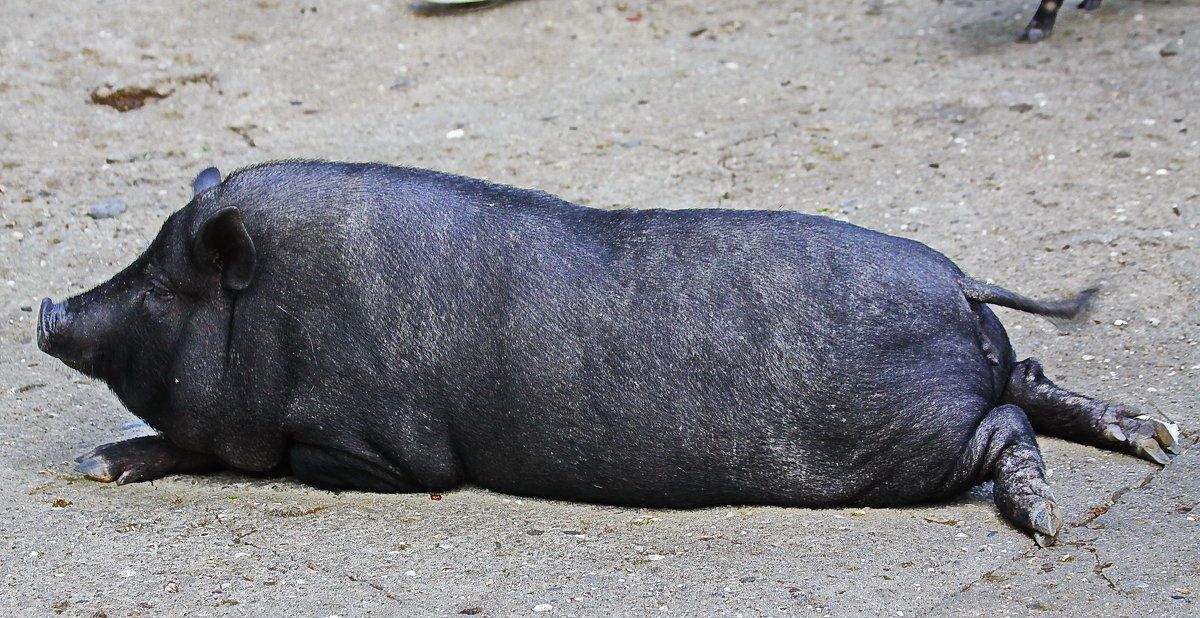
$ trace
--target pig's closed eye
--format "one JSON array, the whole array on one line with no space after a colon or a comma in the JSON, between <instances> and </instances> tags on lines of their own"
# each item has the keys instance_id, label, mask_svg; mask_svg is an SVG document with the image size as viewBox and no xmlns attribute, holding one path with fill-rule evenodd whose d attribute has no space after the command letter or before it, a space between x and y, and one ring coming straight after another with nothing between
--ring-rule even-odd
<instances>
[{"instance_id":1,"label":"pig's closed eye","mask_svg":"<svg viewBox=\"0 0 1200 618\"><path fill-rule=\"evenodd\" d=\"M174 292L159 280L154 278L149 279L150 288L149 292L157 298L165 300L170 299L174 297Z\"/></svg>"}]
</instances>

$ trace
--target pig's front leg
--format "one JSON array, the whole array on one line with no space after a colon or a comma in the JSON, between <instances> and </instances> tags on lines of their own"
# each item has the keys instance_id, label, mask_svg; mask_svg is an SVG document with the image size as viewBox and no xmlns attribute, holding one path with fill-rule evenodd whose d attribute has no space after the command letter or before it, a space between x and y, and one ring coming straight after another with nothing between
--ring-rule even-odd
<instances>
[{"instance_id":1,"label":"pig's front leg","mask_svg":"<svg viewBox=\"0 0 1200 618\"><path fill-rule=\"evenodd\" d=\"M199 473L215 471L225 467L215 456L185 450L171 444L162 435L156 435L129 439L100 446L77 458L76 469L91 479L104 482L115 482L119 484L154 480L173 473Z\"/></svg>"}]
</instances>

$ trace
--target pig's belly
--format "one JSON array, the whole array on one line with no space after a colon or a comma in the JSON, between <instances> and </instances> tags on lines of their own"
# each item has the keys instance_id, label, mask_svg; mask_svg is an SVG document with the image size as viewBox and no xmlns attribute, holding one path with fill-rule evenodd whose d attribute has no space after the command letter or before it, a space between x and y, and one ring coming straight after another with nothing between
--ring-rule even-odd
<instances>
[{"instance_id":1,"label":"pig's belly","mask_svg":"<svg viewBox=\"0 0 1200 618\"><path fill-rule=\"evenodd\" d=\"M965 489L944 484L983 416L994 406L999 394L989 392L990 378L984 369L972 377L932 372L916 366L911 373L926 376L896 382L886 375L822 392L741 390L716 397L710 392L689 393L685 388L648 401L619 396L594 398L591 406L549 401L525 408L479 412L503 418L482 418L455 437L468 479L492 490L518 494L603 503L669 507L690 507L724 504L769 504L807 506L906 504L928 500Z\"/></svg>"}]
</instances>

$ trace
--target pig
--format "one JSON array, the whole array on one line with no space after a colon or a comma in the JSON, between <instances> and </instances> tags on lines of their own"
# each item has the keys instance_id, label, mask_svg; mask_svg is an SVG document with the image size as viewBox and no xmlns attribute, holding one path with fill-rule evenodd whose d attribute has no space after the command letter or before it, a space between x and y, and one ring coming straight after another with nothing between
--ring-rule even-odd
<instances>
[{"instance_id":1,"label":"pig","mask_svg":"<svg viewBox=\"0 0 1200 618\"><path fill-rule=\"evenodd\" d=\"M918 242L796 212L717 209L597 209L574 205L547 194L426 170L383 165L293 160L248 166L224 178L212 167L198 174L190 202L168 218L145 252L106 283L60 303L43 300L37 327L38 346L74 369L105 382L128 409L160 433L100 446L78 460L86 477L120 484L225 469L293 477L321 489L437 493L465 483L512 494L605 504L684 508L734 504L810 507L907 505L944 499L991 479L1000 513L1044 546L1054 543L1064 523L1048 482L1034 431L1167 463L1179 449L1175 425L1057 387L1034 359L1019 361L989 303L1064 320L1080 314L1095 290L1058 302L1039 302L969 278L943 255Z\"/></svg>"},{"instance_id":2,"label":"pig","mask_svg":"<svg viewBox=\"0 0 1200 618\"><path fill-rule=\"evenodd\" d=\"M1020 35L1019 40L1035 43L1049 37L1054 26L1058 12L1062 4L1059 0L1041 0L1034 16ZM1100 7L1102 0L1082 0L1076 8L1092 11Z\"/></svg>"}]
</instances>

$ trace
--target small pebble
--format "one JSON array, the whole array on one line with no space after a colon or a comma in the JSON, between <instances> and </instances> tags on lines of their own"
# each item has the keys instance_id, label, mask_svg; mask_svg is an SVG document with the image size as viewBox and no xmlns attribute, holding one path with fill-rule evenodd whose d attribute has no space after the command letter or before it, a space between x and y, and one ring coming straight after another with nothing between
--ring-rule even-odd
<instances>
[{"instance_id":1,"label":"small pebble","mask_svg":"<svg viewBox=\"0 0 1200 618\"><path fill-rule=\"evenodd\" d=\"M533 611L538 612L547 612L552 611L553 607L551 604L540 604L533 607Z\"/></svg>"},{"instance_id":2,"label":"small pebble","mask_svg":"<svg viewBox=\"0 0 1200 618\"><path fill-rule=\"evenodd\" d=\"M446 139L462 139L465 135L465 130L461 129L455 129L448 132L445 134Z\"/></svg>"},{"instance_id":3,"label":"small pebble","mask_svg":"<svg viewBox=\"0 0 1200 618\"><path fill-rule=\"evenodd\" d=\"M127 205L119 198L108 198L97 203L90 208L87 212L87 216L97 219L109 218L114 217L122 213L127 209Z\"/></svg>"}]
</instances>

